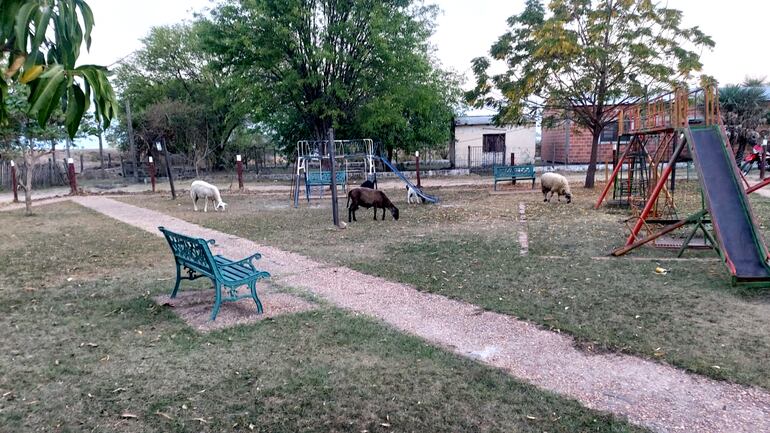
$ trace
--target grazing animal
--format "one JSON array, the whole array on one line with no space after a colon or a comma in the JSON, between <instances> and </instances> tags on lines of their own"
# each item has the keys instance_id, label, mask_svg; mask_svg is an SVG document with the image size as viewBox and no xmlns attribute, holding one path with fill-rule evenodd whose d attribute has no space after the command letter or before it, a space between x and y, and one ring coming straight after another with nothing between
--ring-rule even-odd
<instances>
[{"instance_id":1,"label":"grazing animal","mask_svg":"<svg viewBox=\"0 0 770 433\"><path fill-rule=\"evenodd\" d=\"M567 203L571 203L572 196L568 180L562 175L550 172L548 173L544 173L541 177L541 184L542 192L544 195L544 202L549 202L555 192L557 195L557 200L560 201L560 197L563 195L567 198ZM548 197L549 191L551 195Z\"/></svg>"},{"instance_id":2,"label":"grazing animal","mask_svg":"<svg viewBox=\"0 0 770 433\"><path fill-rule=\"evenodd\" d=\"M367 208L374 208L374 220L377 221L377 213L378 209L382 209L382 220L385 220L385 209L389 209L394 220L399 220L399 211L382 191L368 188L362 188L360 187L349 190L347 203L349 222L356 221L355 211L360 207Z\"/></svg>"},{"instance_id":3,"label":"grazing animal","mask_svg":"<svg viewBox=\"0 0 770 433\"><path fill-rule=\"evenodd\" d=\"M425 203L425 199L417 194L417 189L407 185L406 190L407 188L407 202L408 204L412 204L412 202L417 203Z\"/></svg>"},{"instance_id":4,"label":"grazing animal","mask_svg":"<svg viewBox=\"0 0 770 433\"><path fill-rule=\"evenodd\" d=\"M375 185L372 181L367 179L359 186L365 188L375 189Z\"/></svg>"},{"instance_id":5,"label":"grazing animal","mask_svg":"<svg viewBox=\"0 0 770 433\"><path fill-rule=\"evenodd\" d=\"M197 202L200 198L204 199L204 212L207 212L207 205L210 198L215 204L214 211L222 210L226 210L227 204L222 201L220 193L217 187L204 181L197 180L192 182L190 192L190 194L194 204L194 211L198 212Z\"/></svg>"}]
</instances>

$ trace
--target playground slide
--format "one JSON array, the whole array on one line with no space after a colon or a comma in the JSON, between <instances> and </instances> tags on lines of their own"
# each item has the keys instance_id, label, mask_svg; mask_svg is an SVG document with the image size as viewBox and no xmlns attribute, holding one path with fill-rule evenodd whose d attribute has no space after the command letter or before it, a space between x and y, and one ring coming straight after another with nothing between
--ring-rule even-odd
<instances>
[{"instance_id":1,"label":"playground slide","mask_svg":"<svg viewBox=\"0 0 770 433\"><path fill-rule=\"evenodd\" d=\"M438 203L439 199L437 197L426 194L420 190L417 186L412 183L394 166L390 162L387 158L383 158L375 156L374 158L380 160L385 165L394 173L404 182L409 186L413 188L418 195L426 201L432 203Z\"/></svg>"},{"instance_id":2,"label":"playground slide","mask_svg":"<svg viewBox=\"0 0 770 433\"><path fill-rule=\"evenodd\" d=\"M770 267L768 263L768 251L757 228L747 196L742 186L737 167L732 155L726 147L720 127L716 126L693 127L685 131L690 148L697 165L700 179L716 235L735 282L770 281Z\"/></svg>"}]
</instances>

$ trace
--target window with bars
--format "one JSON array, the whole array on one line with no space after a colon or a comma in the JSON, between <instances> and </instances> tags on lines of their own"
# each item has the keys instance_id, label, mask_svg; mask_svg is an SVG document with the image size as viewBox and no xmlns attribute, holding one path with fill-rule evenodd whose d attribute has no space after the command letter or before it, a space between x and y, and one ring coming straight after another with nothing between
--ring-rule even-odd
<instances>
[{"instance_id":1,"label":"window with bars","mask_svg":"<svg viewBox=\"0 0 770 433\"><path fill-rule=\"evenodd\" d=\"M505 152L505 134L483 134L483 147L482 151L485 153L496 153Z\"/></svg>"}]
</instances>

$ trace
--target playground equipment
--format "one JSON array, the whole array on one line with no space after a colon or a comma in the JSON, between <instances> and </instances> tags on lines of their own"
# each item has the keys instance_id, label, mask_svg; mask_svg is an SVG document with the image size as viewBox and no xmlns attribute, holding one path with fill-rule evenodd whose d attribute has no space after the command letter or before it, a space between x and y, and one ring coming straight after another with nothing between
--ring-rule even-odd
<instances>
[{"instance_id":1,"label":"playground equipment","mask_svg":"<svg viewBox=\"0 0 770 433\"><path fill-rule=\"evenodd\" d=\"M770 286L770 255L755 220L748 198L748 194L770 183L766 180L750 187L739 170L727 140L720 114L716 87L709 87L689 92L682 88L648 102L626 108L619 116L619 127L622 132L626 114L630 113L627 133L632 139L614 169L612 177L595 206L600 207L623 167L630 160L636 163L647 162L649 169L639 171L650 174L649 181L637 180L648 188L627 191L628 204L635 204L639 212L625 245L612 251L613 255L620 256L676 230L688 226L693 226L678 251L681 256L699 230L703 233L705 243L717 251L730 272L733 284ZM673 197L676 162L683 158L685 151L689 153L697 170L702 197L702 209L684 218L662 219L661 215L676 215ZM626 170L627 182L633 182L634 170ZM655 151L647 152L652 139L656 143ZM634 152L648 153L642 158L633 157ZM647 236L639 236L644 227L647 231ZM652 225L663 226L656 230L650 229Z\"/></svg>"},{"instance_id":2,"label":"playground equipment","mask_svg":"<svg viewBox=\"0 0 770 433\"><path fill-rule=\"evenodd\" d=\"M359 139L355 140L334 140L335 158L336 183L346 194L348 182L353 178L364 178L371 181L377 186L377 163L390 170L405 183L416 191L418 195L427 202L434 203L438 202L438 198L425 193L410 181L383 155L379 152L371 139ZM328 153L329 140L304 140L297 143L297 157L294 168L291 195L295 208L299 205L300 189L304 187L306 199L310 201L313 189L318 190L321 197L325 188L331 186L331 163Z\"/></svg>"}]
</instances>

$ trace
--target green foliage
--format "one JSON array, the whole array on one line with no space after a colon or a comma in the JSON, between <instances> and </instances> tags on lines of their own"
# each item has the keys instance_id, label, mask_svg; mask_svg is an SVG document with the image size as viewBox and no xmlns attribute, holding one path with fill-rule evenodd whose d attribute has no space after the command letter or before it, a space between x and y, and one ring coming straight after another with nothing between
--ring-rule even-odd
<instances>
[{"instance_id":1,"label":"green foliage","mask_svg":"<svg viewBox=\"0 0 770 433\"><path fill-rule=\"evenodd\" d=\"M6 101L9 87L15 83L30 86L28 114L37 119L39 126L44 127L52 114L60 105L64 108L66 129L69 136L74 137L85 113L93 100L95 116L107 127L115 114L115 97L107 77L107 68L93 65L75 66L82 44L90 48L94 17L88 4L82 0L3 0L0 10L0 34L3 58L8 64L3 69L3 78L0 82L0 124L8 124L9 113Z\"/></svg>"},{"instance_id":2,"label":"green foliage","mask_svg":"<svg viewBox=\"0 0 770 433\"><path fill-rule=\"evenodd\" d=\"M508 19L509 30L490 48L492 60L504 62L506 67L503 72L491 76L488 71L493 61L485 57L474 59L473 66L478 85L465 96L473 105L496 107L499 122L514 123L533 115L546 117L569 110L575 123L592 131L594 141L586 187L593 186L598 141L602 128L616 119L619 106L637 101L644 96L670 90L672 85L690 78L691 73L702 68L696 48L713 47L714 42L697 27L682 28L682 13L648 0L555 0L548 3L548 13L540 0L528 0L524 11Z\"/></svg>"},{"instance_id":3,"label":"green foliage","mask_svg":"<svg viewBox=\"0 0 770 433\"><path fill-rule=\"evenodd\" d=\"M384 141L386 146L407 149L416 146L430 146L447 143L449 136L449 122L457 93L456 81L431 64L427 40L432 31L437 8L408 0L228 0L212 11L206 47L213 52L221 53L225 65L232 66L237 74L254 89L258 104L264 107L262 120L288 149L299 139L324 138L329 127L334 126L339 137L366 136Z\"/></svg>"},{"instance_id":4,"label":"green foliage","mask_svg":"<svg viewBox=\"0 0 770 433\"><path fill-rule=\"evenodd\" d=\"M747 78L742 85L728 85L719 89L720 106L725 126L730 135L731 143L737 151L740 159L747 145L755 145L759 140L759 129L770 121L770 111L768 107L770 103L765 96L764 79Z\"/></svg>"},{"instance_id":5,"label":"green foliage","mask_svg":"<svg viewBox=\"0 0 770 433\"><path fill-rule=\"evenodd\" d=\"M220 155L235 129L243 124L248 114L254 112L248 86L241 78L231 73L231 69L219 61L217 54L206 49L202 36L209 28L200 23L154 27L143 41L143 47L128 61L118 68L116 81L122 99L130 101L137 145L140 151L149 151L156 140L165 139L172 151L188 153L199 161Z\"/></svg>"}]
</instances>

